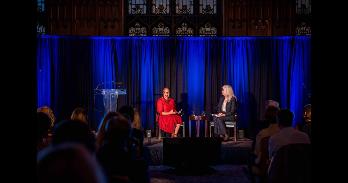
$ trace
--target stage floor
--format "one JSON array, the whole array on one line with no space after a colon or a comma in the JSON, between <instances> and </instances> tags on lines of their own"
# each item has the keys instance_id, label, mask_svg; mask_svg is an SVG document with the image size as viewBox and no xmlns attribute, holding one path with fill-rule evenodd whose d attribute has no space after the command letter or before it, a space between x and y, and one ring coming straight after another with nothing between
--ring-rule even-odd
<instances>
[{"instance_id":1,"label":"stage floor","mask_svg":"<svg viewBox=\"0 0 348 183\"><path fill-rule=\"evenodd\" d=\"M221 147L220 162L217 164L225 164L242 165L246 165L247 163L248 157L252 147L252 141L249 139L240 139L236 142L235 143L232 139L226 142L222 142ZM161 141L157 138L151 138L150 142L149 139L145 138L144 141L144 156L145 158L148 162L150 166L154 166L163 165L163 142Z\"/></svg>"}]
</instances>

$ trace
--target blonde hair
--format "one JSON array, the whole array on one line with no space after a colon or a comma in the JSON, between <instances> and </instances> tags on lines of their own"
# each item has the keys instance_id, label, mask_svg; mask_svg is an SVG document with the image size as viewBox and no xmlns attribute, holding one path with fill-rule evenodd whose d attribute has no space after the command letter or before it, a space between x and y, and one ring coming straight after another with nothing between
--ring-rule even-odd
<instances>
[{"instance_id":1,"label":"blonde hair","mask_svg":"<svg viewBox=\"0 0 348 183\"><path fill-rule=\"evenodd\" d=\"M140 115L137 109L135 107L134 109L134 119L132 125L132 127L140 130L141 128L141 120Z\"/></svg>"},{"instance_id":2,"label":"blonde hair","mask_svg":"<svg viewBox=\"0 0 348 183\"><path fill-rule=\"evenodd\" d=\"M225 85L221 88L226 89L227 93L227 99L229 102L232 98L236 98L236 96L234 94L234 92L232 86L228 85Z\"/></svg>"},{"instance_id":3,"label":"blonde hair","mask_svg":"<svg viewBox=\"0 0 348 183\"><path fill-rule=\"evenodd\" d=\"M80 121L88 124L87 115L87 113L85 109L83 108L77 107L79 108L75 108L70 118L72 120L78 120Z\"/></svg>"},{"instance_id":4,"label":"blonde hair","mask_svg":"<svg viewBox=\"0 0 348 183\"><path fill-rule=\"evenodd\" d=\"M50 107L46 106L43 106L39 108L38 107L37 112L42 112L46 114L50 118L51 126L52 127L53 127L56 119L54 115L53 111Z\"/></svg>"}]
</instances>

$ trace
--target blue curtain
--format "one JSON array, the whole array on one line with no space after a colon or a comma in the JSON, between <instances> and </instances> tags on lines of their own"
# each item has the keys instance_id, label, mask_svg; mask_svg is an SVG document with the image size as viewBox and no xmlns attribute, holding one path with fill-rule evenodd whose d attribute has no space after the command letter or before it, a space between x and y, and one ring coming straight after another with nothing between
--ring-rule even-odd
<instances>
[{"instance_id":1,"label":"blue curtain","mask_svg":"<svg viewBox=\"0 0 348 183\"><path fill-rule=\"evenodd\" d=\"M91 50L93 69L93 82L93 86L103 85L100 87L104 88L108 88L109 89L113 87L112 84L113 81L116 81L115 68L115 61L113 55L113 44L112 40L103 38L98 38L95 37L91 38Z\"/></svg>"},{"instance_id":2,"label":"blue curtain","mask_svg":"<svg viewBox=\"0 0 348 183\"><path fill-rule=\"evenodd\" d=\"M254 128L257 121L263 117L265 100L271 99L279 101L282 108L288 108L294 112L295 116L294 125L301 120L303 106L311 102L309 98L311 90L310 80L311 52L310 37L293 36L277 37L78 37L56 36L38 36L37 69L38 91L38 106L49 105L54 109L59 119L67 118L75 107L80 106L87 108L95 124L99 123L100 116L96 115L93 91L98 84L113 81L125 83L123 87L127 90L127 96L120 96L118 106L127 104L135 107L140 111L143 128L148 129L153 129L155 122L155 101L161 96L162 88L168 86L171 90L171 95L176 101L179 108L183 108L186 115L183 120L187 121L187 115L193 112L200 113L204 111L213 112L221 94L221 85L228 84L232 86L238 101L239 128Z\"/></svg>"},{"instance_id":3,"label":"blue curtain","mask_svg":"<svg viewBox=\"0 0 348 183\"><path fill-rule=\"evenodd\" d=\"M253 52L252 47L255 41L254 39L241 37L242 38L227 38L223 40L225 49L222 50L223 57L221 66L223 71L227 78L226 82L221 84L221 86L225 84L231 85L237 98L238 110L238 118L242 121L250 122L253 115L251 115L252 107L251 109L252 100L252 96L250 96L250 81L249 77L252 77L254 70L247 68L253 65L249 64L252 60ZM239 123L239 128L245 128L247 123Z\"/></svg>"},{"instance_id":4,"label":"blue curtain","mask_svg":"<svg viewBox=\"0 0 348 183\"><path fill-rule=\"evenodd\" d=\"M291 67L290 63L293 55L291 53L292 45L292 41L293 41L291 37L284 37L282 38L277 39L273 42L275 43L274 48L276 59L279 63L279 67L278 71L279 73L280 87L280 101L283 101L279 104L282 108L286 108L289 107L289 102L290 104L289 97L288 97L290 93L289 82L290 77L289 73L289 70Z\"/></svg>"},{"instance_id":5,"label":"blue curtain","mask_svg":"<svg viewBox=\"0 0 348 183\"><path fill-rule=\"evenodd\" d=\"M149 40L147 39L141 41L142 45L140 45L141 47L141 51L139 52L141 57L139 61L139 65L141 66L140 75L140 92L141 114L142 114L141 118L143 122L148 122L147 125L151 125L150 121L153 122L154 120L153 116L154 112L154 86L154 79L156 75L157 68L154 68L154 65L157 65L158 59L157 59L159 55L157 54L157 50L152 49L150 48L155 48L155 44L153 40Z\"/></svg>"},{"instance_id":6,"label":"blue curtain","mask_svg":"<svg viewBox=\"0 0 348 183\"><path fill-rule=\"evenodd\" d=\"M205 46L206 39L200 38L182 38L184 39L179 39L179 43L177 48L180 53L180 51L184 52L180 55L179 59L182 60L184 76L183 79L187 81L184 84L187 90L183 90L188 94L188 111L185 112L199 114L206 109L204 109L205 79L205 64L206 60L205 57L205 53L210 52Z\"/></svg>"},{"instance_id":7,"label":"blue curtain","mask_svg":"<svg viewBox=\"0 0 348 183\"><path fill-rule=\"evenodd\" d=\"M47 39L39 39L37 55L37 87L37 100L38 98L37 104L39 107L44 106L51 106L51 68L53 63L56 63L51 59L53 59L57 58L53 55L57 52L49 49L56 48L58 47L54 45L57 43L57 40L53 41L51 41Z\"/></svg>"},{"instance_id":8,"label":"blue curtain","mask_svg":"<svg viewBox=\"0 0 348 183\"><path fill-rule=\"evenodd\" d=\"M50 60L48 56L50 52L46 51L47 47L46 45L42 44L40 50L44 50L44 53L43 51L41 56L41 54L37 54L37 59L39 62L37 65L37 78L38 82L37 87L37 97L38 99L37 104L38 106L42 106L46 105L50 106L50 100L51 96L50 87L50 79L51 73L49 67L50 69Z\"/></svg>"},{"instance_id":9,"label":"blue curtain","mask_svg":"<svg viewBox=\"0 0 348 183\"><path fill-rule=\"evenodd\" d=\"M295 113L293 125L294 126L302 120L303 112L303 106L310 102L310 98L308 98L310 93L306 88L311 84L310 79L310 72L311 74L310 65L311 61L310 52L311 51L306 49L310 47L311 43L310 40L302 37L294 37L294 46L292 52L293 57L291 66L290 71L290 102L289 107L291 111Z\"/></svg>"}]
</instances>

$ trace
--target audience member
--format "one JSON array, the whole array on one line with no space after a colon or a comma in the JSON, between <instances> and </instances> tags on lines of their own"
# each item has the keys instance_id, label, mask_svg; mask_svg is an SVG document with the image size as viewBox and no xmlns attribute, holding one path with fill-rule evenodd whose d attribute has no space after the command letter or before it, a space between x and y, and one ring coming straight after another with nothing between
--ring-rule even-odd
<instances>
[{"instance_id":1,"label":"audience member","mask_svg":"<svg viewBox=\"0 0 348 183\"><path fill-rule=\"evenodd\" d=\"M36 118L37 125L37 151L39 151L48 146L50 142L49 138L48 137L49 131L51 127L51 123L50 119L47 115L46 113L41 112L37 112L37 120Z\"/></svg>"},{"instance_id":2,"label":"audience member","mask_svg":"<svg viewBox=\"0 0 348 183\"><path fill-rule=\"evenodd\" d=\"M92 133L87 124L80 121L66 120L60 122L54 127L53 132L52 141L52 145L56 145L70 142L79 143L85 146L91 153L95 153L96 149L96 144L95 135Z\"/></svg>"},{"instance_id":3,"label":"audience member","mask_svg":"<svg viewBox=\"0 0 348 183\"><path fill-rule=\"evenodd\" d=\"M81 145L77 144L72 144L68 143L55 146L51 146L43 150L38 154L37 163L37 167L38 183L107 183L106 178L95 158Z\"/></svg>"},{"instance_id":4,"label":"audience member","mask_svg":"<svg viewBox=\"0 0 348 183\"><path fill-rule=\"evenodd\" d=\"M129 121L122 115L117 115L108 120L105 126L105 135L102 144L97 153L97 157L107 176L110 182L149 182L147 171L147 164L142 160L137 159L134 152L136 151L133 146L130 139L131 137L131 125Z\"/></svg>"},{"instance_id":5,"label":"audience member","mask_svg":"<svg viewBox=\"0 0 348 183\"><path fill-rule=\"evenodd\" d=\"M88 124L88 119L86 110L83 108L79 107L74 109L70 118L72 120L78 120L87 124Z\"/></svg>"},{"instance_id":6,"label":"audience member","mask_svg":"<svg viewBox=\"0 0 348 183\"><path fill-rule=\"evenodd\" d=\"M144 133L143 130L141 128L141 124L139 112L132 107L130 106L122 106L119 110L120 113L128 119L131 123L132 130L131 131L131 139L136 147L137 152L136 153L138 158L142 158L143 148Z\"/></svg>"},{"instance_id":7,"label":"audience member","mask_svg":"<svg viewBox=\"0 0 348 183\"><path fill-rule=\"evenodd\" d=\"M98 130L97 128L96 139L96 149L98 150L101 146L104 141L105 135L105 127L109 119L110 119L115 116L119 116L120 114L116 112L108 112L103 118L99 125Z\"/></svg>"},{"instance_id":8,"label":"audience member","mask_svg":"<svg viewBox=\"0 0 348 183\"><path fill-rule=\"evenodd\" d=\"M56 121L56 119L52 109L50 107L46 106L43 106L39 108L38 107L37 112L42 112L46 114L47 114L50 119L51 124L51 128L53 127Z\"/></svg>"},{"instance_id":9,"label":"audience member","mask_svg":"<svg viewBox=\"0 0 348 183\"><path fill-rule=\"evenodd\" d=\"M280 130L279 132L270 137L269 142L269 157L272 158L280 147L290 144L302 143L305 144L310 144L310 140L309 136L305 133L297 130L292 127L292 122L294 117L293 113L290 110L286 109L282 109L278 114L278 123Z\"/></svg>"}]
</instances>

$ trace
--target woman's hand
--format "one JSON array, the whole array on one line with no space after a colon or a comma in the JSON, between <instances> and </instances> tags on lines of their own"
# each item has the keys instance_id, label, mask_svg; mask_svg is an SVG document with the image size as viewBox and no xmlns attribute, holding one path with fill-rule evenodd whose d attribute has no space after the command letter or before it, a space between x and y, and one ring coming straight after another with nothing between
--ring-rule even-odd
<instances>
[{"instance_id":1,"label":"woman's hand","mask_svg":"<svg viewBox=\"0 0 348 183\"><path fill-rule=\"evenodd\" d=\"M223 113L218 113L218 117L222 117L226 115Z\"/></svg>"},{"instance_id":2,"label":"woman's hand","mask_svg":"<svg viewBox=\"0 0 348 183\"><path fill-rule=\"evenodd\" d=\"M162 115L169 115L175 114L179 113L173 110L172 110L168 112L162 112Z\"/></svg>"}]
</instances>

